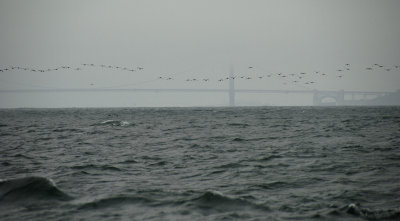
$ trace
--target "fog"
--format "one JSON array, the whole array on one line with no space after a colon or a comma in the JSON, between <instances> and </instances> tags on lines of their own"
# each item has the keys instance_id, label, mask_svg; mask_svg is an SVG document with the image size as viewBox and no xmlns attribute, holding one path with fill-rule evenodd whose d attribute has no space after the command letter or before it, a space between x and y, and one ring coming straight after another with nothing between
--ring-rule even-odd
<instances>
[{"instance_id":1,"label":"fog","mask_svg":"<svg viewBox=\"0 0 400 221\"><path fill-rule=\"evenodd\" d=\"M146 106L224 106L229 104L228 93L188 92L125 92L111 91L89 92L57 92L57 89L102 89L134 88L151 89L228 89L229 68L233 65L236 89L390 91L400 90L400 30L398 26L400 19L400 1L396 0L301 0L254 0L250 1L228 0L135 0L131 1L71 0L67 1L41 0L0 0L0 92L0 108L17 107L123 107ZM312 96L304 94L257 94L237 93L236 105L312 105ZM27 89L55 89L49 92L3 92L9 90L23 90Z\"/></svg>"}]
</instances>

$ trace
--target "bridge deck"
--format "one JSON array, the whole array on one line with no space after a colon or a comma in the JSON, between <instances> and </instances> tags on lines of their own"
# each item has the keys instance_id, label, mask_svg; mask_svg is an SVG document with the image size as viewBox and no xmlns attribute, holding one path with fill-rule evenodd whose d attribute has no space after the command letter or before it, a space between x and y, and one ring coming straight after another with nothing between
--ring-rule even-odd
<instances>
[{"instance_id":1,"label":"bridge deck","mask_svg":"<svg viewBox=\"0 0 400 221\"><path fill-rule=\"evenodd\" d=\"M55 92L196 92L227 93L231 90L227 89L187 89L167 88L163 89L151 88L53 88L55 89L50 88L48 89L18 89L0 90L0 93L32 93ZM341 92L345 94L353 94L378 95L394 93L395 92L391 92L363 91L344 91L322 90L276 90L254 89L234 89L234 93L265 93L286 94L290 93L299 94L325 93L336 93Z\"/></svg>"}]
</instances>

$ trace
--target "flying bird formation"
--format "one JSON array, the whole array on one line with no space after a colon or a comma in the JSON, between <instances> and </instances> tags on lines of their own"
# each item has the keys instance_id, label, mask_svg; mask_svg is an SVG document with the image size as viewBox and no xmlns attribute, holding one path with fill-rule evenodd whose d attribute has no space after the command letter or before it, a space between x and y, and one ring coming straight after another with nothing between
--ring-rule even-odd
<instances>
[{"instance_id":1,"label":"flying bird formation","mask_svg":"<svg viewBox=\"0 0 400 221\"><path fill-rule=\"evenodd\" d=\"M79 71L89 67L100 67L104 69L113 69L117 70L133 72L137 71L141 71L144 69L143 67L131 68L119 66L111 65L103 65L105 64L99 65L86 63L82 64L83 65L72 67L74 66L61 66L54 68L38 68L14 66L12 66L5 68L0 69L0 72L14 71L23 70L21 71L40 72L42 73L47 72L51 72L63 70L70 70Z\"/></svg>"},{"instance_id":2,"label":"flying bird formation","mask_svg":"<svg viewBox=\"0 0 400 221\"><path fill-rule=\"evenodd\" d=\"M303 85L309 85L316 84L317 81L325 77L335 77L339 79L344 78L346 74L352 70L351 65L348 63L336 69L333 73L331 71L328 75L326 72L318 71L309 72L287 73L278 72L278 73L259 74L255 74L255 72L260 72L256 66L247 66L247 74L236 74L232 76L223 78L197 78L195 77L183 79L178 79L173 73L166 76L159 76L157 80L173 81L174 80L182 80L186 82L222 82L232 80L243 80L247 81L251 80L255 80L259 81L265 79L280 79L284 85L290 84ZM64 70L79 71L89 68L96 68L94 67L105 69L132 72L140 72L144 70L144 67L137 66L136 68L130 68L121 66L89 63L85 63L78 66L61 66L54 68L34 68L15 66L11 66L0 69L0 72L22 71L37 72L41 73L48 72L52 72ZM396 71L400 70L400 65L388 66L377 64L373 64L373 65L366 67L365 70L370 71L376 70L385 71ZM250 71L253 73L248 73Z\"/></svg>"},{"instance_id":3,"label":"flying bird formation","mask_svg":"<svg viewBox=\"0 0 400 221\"><path fill-rule=\"evenodd\" d=\"M379 69L387 71L391 71L395 69L400 69L400 65L395 65L392 67L390 67L378 64L375 64L369 67L366 67L366 70L371 70L369 71L375 70L379 70Z\"/></svg>"}]
</instances>

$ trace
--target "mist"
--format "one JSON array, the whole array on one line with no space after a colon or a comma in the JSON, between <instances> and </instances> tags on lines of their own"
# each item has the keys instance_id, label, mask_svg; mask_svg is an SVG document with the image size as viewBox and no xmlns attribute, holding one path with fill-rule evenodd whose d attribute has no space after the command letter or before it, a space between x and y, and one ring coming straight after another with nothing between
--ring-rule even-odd
<instances>
[{"instance_id":1,"label":"mist","mask_svg":"<svg viewBox=\"0 0 400 221\"><path fill-rule=\"evenodd\" d=\"M164 92L115 92L110 91L94 92L57 92L56 89L118 89L122 88L163 89L229 89L229 69L232 65L236 89L285 90L331 90L393 92L400 89L400 47L400 31L398 27L400 2L395 0L375 1L371 0L337 1L306 0L302 1L241 1L235 0L201 1L181 0L159 1L89 1L14 1L0 1L0 27L1 31L0 52L0 90L55 89L51 92L0 92L0 107L116 107L157 106L225 106L229 104L228 93ZM312 95L290 94L236 93L236 105L284 105L313 105Z\"/></svg>"}]
</instances>

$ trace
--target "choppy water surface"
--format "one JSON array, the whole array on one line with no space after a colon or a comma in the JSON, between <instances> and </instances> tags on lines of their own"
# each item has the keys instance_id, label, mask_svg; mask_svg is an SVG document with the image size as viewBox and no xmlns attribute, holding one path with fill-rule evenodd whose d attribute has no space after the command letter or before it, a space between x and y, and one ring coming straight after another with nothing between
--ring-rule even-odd
<instances>
[{"instance_id":1,"label":"choppy water surface","mask_svg":"<svg viewBox=\"0 0 400 221\"><path fill-rule=\"evenodd\" d=\"M0 179L0 220L236 220L400 220L400 107L352 107L314 108L308 107L266 108L170 108L100 109L30 109L0 110Z\"/></svg>"}]
</instances>

